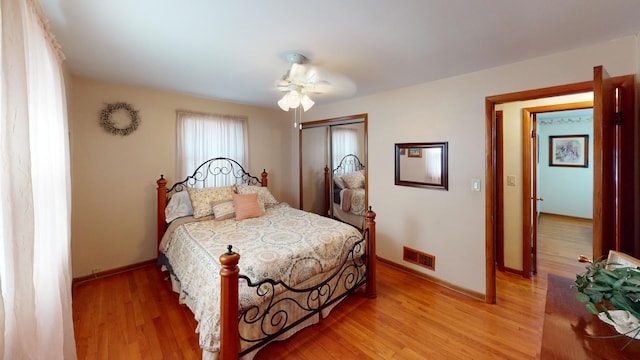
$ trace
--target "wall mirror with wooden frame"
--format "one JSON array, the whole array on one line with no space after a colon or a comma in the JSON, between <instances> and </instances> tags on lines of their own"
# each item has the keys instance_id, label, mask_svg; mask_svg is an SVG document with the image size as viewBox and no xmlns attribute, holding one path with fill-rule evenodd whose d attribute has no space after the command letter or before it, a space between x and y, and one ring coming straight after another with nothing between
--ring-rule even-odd
<instances>
[{"instance_id":1,"label":"wall mirror with wooden frame","mask_svg":"<svg viewBox=\"0 0 640 360\"><path fill-rule=\"evenodd\" d=\"M448 190L448 142L432 142L430 143L395 143L395 184L398 185Z\"/></svg>"},{"instance_id":2,"label":"wall mirror with wooden frame","mask_svg":"<svg viewBox=\"0 0 640 360\"><path fill-rule=\"evenodd\" d=\"M337 219L362 229L364 224L364 214L368 206L367 155L367 113L302 123L300 127L300 154L299 158L300 180L300 209Z\"/></svg>"}]
</instances>

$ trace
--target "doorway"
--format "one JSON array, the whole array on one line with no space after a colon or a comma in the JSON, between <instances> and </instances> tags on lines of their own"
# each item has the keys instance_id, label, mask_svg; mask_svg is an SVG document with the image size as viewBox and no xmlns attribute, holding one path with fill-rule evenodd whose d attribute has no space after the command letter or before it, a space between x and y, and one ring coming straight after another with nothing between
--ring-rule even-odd
<instances>
[{"instance_id":1,"label":"doorway","mask_svg":"<svg viewBox=\"0 0 640 360\"><path fill-rule=\"evenodd\" d=\"M496 105L497 135L497 184L496 263L498 270L518 274L526 278L537 272L537 225L540 219L540 212L582 219L592 220L593 166L588 164L593 162L593 135L592 92L567 96L554 97ZM549 162L549 137L571 135L586 135L577 140L586 138L585 149L588 155L578 160L586 161L584 168L567 164L563 166L551 166ZM591 250L582 253L591 258Z\"/></svg>"},{"instance_id":2,"label":"doorway","mask_svg":"<svg viewBox=\"0 0 640 360\"><path fill-rule=\"evenodd\" d=\"M616 214L627 214L630 219L636 218L638 197L634 185L638 180L634 165L635 152L622 153L619 144L623 149L625 144L632 143L638 138L634 107L634 84L636 78L632 75L611 79L601 65L595 68L593 81L487 97L486 102L486 121L487 131L486 144L487 152L486 195L486 303L496 303L496 228L498 204L496 200L497 188L497 138L495 108L496 104L589 92L594 91L594 143L593 256L599 256L620 245L635 249L637 241L634 223ZM628 114L628 121L624 123L614 121L615 116L622 113ZM629 244L619 242L626 237L619 235L625 232L629 233Z\"/></svg>"},{"instance_id":3,"label":"doorway","mask_svg":"<svg viewBox=\"0 0 640 360\"><path fill-rule=\"evenodd\" d=\"M522 273L525 278L537 273L538 237L538 225L541 211L562 216L586 219L593 219L593 93L577 94L578 98L590 99L585 101L522 108L523 179L522 202ZM551 98L553 102L566 100L567 97ZM579 255L592 256L592 250L585 254L574 254L575 258Z\"/></svg>"}]
</instances>

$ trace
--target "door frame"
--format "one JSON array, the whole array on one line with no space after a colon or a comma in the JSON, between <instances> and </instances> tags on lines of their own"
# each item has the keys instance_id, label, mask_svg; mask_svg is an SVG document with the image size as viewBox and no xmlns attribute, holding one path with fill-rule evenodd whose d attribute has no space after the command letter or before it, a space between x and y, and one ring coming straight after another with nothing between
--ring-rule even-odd
<instances>
[{"instance_id":1,"label":"door frame","mask_svg":"<svg viewBox=\"0 0 640 360\"><path fill-rule=\"evenodd\" d=\"M504 191L496 191L496 231L495 235L496 239L496 249L495 253L496 259L496 265L499 271L504 271L506 270L504 262ZM504 145L503 141L504 137L503 126L503 110L495 110L496 132L496 189L504 189Z\"/></svg>"},{"instance_id":2,"label":"door frame","mask_svg":"<svg viewBox=\"0 0 640 360\"><path fill-rule=\"evenodd\" d=\"M594 91L594 204L593 227L593 257L600 257L610 249L619 249L640 257L640 226L634 220L640 211L640 192L636 188L636 184L640 183L640 173L634 161L639 154L637 148L632 147L640 137L640 126L636 125L637 118L635 107L635 75L626 75L610 78L602 66L595 66L594 77L591 81L485 97L486 144L486 168L485 221L486 289L485 302L496 303L496 265L495 261L496 227L496 172L497 166L495 105L508 102L529 100L581 93ZM622 149L628 149L617 154L613 138L615 127L620 126L628 127L622 140ZM620 113L612 113L614 99L604 95L615 88L620 88L623 94L620 104ZM625 173L615 181L604 174L611 174L614 166L612 157ZM625 122L611 121L614 115L619 117L626 116ZM606 206L616 206L615 215L613 210ZM607 234L607 238L603 240L603 234ZM615 235L616 239L610 239L611 235ZM625 214L620 218L616 218L620 214ZM622 244L619 239L626 239ZM626 196L620 197L623 192Z\"/></svg>"},{"instance_id":3,"label":"door frame","mask_svg":"<svg viewBox=\"0 0 640 360\"><path fill-rule=\"evenodd\" d=\"M496 248L497 201L496 196L498 192L496 183L497 173L497 129L495 113L495 105L504 103L537 99L582 93L593 91L594 87L593 80L578 83L524 91L485 97L485 106L486 138L485 144L486 152L486 176L485 183L487 184L485 194L485 246L486 262L485 266L486 282L485 303L496 303Z\"/></svg>"}]
</instances>

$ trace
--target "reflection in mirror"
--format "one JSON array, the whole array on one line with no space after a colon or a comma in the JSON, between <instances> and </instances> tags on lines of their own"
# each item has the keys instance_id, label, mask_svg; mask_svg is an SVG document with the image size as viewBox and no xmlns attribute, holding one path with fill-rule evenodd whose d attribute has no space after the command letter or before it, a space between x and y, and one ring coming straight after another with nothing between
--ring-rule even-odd
<instances>
[{"instance_id":1,"label":"reflection in mirror","mask_svg":"<svg viewBox=\"0 0 640 360\"><path fill-rule=\"evenodd\" d=\"M364 213L367 207L366 155L367 147L366 122L367 114L356 115L318 121L302 123L300 131L300 209L331 217L351 224L362 229L364 222Z\"/></svg>"},{"instance_id":2,"label":"reflection in mirror","mask_svg":"<svg viewBox=\"0 0 640 360\"><path fill-rule=\"evenodd\" d=\"M301 210L323 215L326 214L324 207L324 175L322 170L326 165L330 159L328 144L328 127L312 127L300 132L300 142L304 147L301 152L300 165L300 174Z\"/></svg>"},{"instance_id":3,"label":"reflection in mirror","mask_svg":"<svg viewBox=\"0 0 640 360\"><path fill-rule=\"evenodd\" d=\"M448 190L448 142L440 142L438 143L405 143L395 144L395 184L399 185L440 189Z\"/></svg>"},{"instance_id":4,"label":"reflection in mirror","mask_svg":"<svg viewBox=\"0 0 640 360\"><path fill-rule=\"evenodd\" d=\"M364 222L364 215L366 208L365 202L366 198L365 185L365 166L361 161L357 154L347 154L340 159L338 165L331 170L327 167L325 171L326 192L325 199L326 208L329 209L329 215L333 217L349 223L359 228L363 228Z\"/></svg>"}]
</instances>

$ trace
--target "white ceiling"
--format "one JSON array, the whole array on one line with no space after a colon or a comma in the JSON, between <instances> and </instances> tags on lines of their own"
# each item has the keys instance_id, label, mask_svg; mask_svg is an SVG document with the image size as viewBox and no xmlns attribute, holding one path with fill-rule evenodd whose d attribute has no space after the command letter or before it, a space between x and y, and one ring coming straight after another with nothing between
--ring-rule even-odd
<instances>
[{"instance_id":1,"label":"white ceiling","mask_svg":"<svg viewBox=\"0 0 640 360\"><path fill-rule=\"evenodd\" d=\"M332 73L343 75L347 79L332 78L333 82L344 85L355 84L355 92L343 92L338 96L326 94L313 96L317 103L325 103L365 95L501 65L635 34L640 31L640 0L325 0L319 1L275 0L40 0L53 32L61 46L70 70L74 75L113 82L136 85L215 99L275 108L280 95L274 84L289 68L285 55L296 51L308 57L312 64Z\"/></svg>"}]
</instances>

